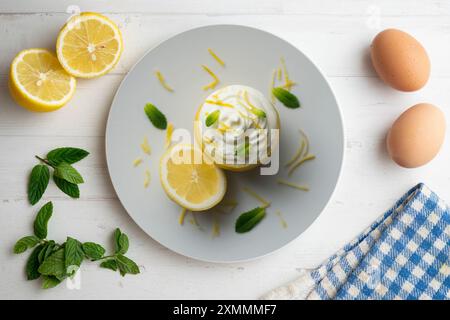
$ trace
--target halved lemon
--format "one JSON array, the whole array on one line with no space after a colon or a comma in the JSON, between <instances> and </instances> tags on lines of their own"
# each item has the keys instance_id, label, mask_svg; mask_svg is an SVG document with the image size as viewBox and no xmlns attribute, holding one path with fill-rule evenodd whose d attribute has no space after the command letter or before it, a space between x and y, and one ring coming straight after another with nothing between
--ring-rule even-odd
<instances>
[{"instance_id":1,"label":"halved lemon","mask_svg":"<svg viewBox=\"0 0 450 320\"><path fill-rule=\"evenodd\" d=\"M57 55L64 69L70 74L76 77L85 78L91 78L103 75L110 71L117 63L121 55L123 46L121 33L117 25L105 16L95 13L85 12L74 16L62 27L57 39L56 49Z\"/></svg>"},{"instance_id":2,"label":"halved lemon","mask_svg":"<svg viewBox=\"0 0 450 320\"><path fill-rule=\"evenodd\" d=\"M76 79L68 74L62 67L55 55L46 49L28 49L19 53L14 59L10 68L9 86L11 94L15 101L20 105L30 110L38 112L44 112L53 111L65 105L72 97L76 87Z\"/></svg>"},{"instance_id":3,"label":"halved lemon","mask_svg":"<svg viewBox=\"0 0 450 320\"><path fill-rule=\"evenodd\" d=\"M226 179L222 170L213 164L204 160L201 150L190 144L177 144L168 149L161 159L160 166L160 179L163 187L168 196L174 201L181 206L192 211L202 211L211 208L220 202L224 197L226 190Z\"/></svg>"}]
</instances>

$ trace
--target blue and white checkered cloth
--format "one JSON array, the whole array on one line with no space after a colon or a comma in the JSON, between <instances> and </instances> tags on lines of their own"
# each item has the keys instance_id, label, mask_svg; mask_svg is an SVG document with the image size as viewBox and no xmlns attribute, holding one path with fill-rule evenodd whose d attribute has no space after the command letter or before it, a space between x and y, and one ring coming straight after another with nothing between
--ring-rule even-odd
<instances>
[{"instance_id":1,"label":"blue and white checkered cloth","mask_svg":"<svg viewBox=\"0 0 450 320\"><path fill-rule=\"evenodd\" d=\"M263 299L438 299L450 300L450 212L447 206L439 197L423 184L419 184L406 193L396 204L355 239L331 257L317 269L310 271L304 270L300 278L288 285L274 290L263 297Z\"/></svg>"}]
</instances>

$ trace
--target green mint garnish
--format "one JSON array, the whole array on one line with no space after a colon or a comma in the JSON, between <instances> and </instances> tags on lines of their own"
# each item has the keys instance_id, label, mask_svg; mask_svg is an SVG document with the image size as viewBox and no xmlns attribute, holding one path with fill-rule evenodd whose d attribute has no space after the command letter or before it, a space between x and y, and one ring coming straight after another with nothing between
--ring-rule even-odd
<instances>
[{"instance_id":1,"label":"green mint garnish","mask_svg":"<svg viewBox=\"0 0 450 320\"><path fill-rule=\"evenodd\" d=\"M28 197L30 204L34 205L40 200L46 189L49 183L50 171L46 165L36 165L32 170L29 178L28 187Z\"/></svg>"},{"instance_id":2,"label":"green mint garnish","mask_svg":"<svg viewBox=\"0 0 450 320\"><path fill-rule=\"evenodd\" d=\"M255 227L265 216L265 208L259 207L257 207L240 215L236 222L235 227L235 231L238 233L244 233L249 231Z\"/></svg>"},{"instance_id":3,"label":"green mint garnish","mask_svg":"<svg viewBox=\"0 0 450 320\"><path fill-rule=\"evenodd\" d=\"M53 169L53 179L58 188L66 194L73 198L79 198L80 193L77 184L83 183L84 181L81 175L71 164L75 163L85 158L90 153L80 148L64 147L52 150L47 154L46 158L36 157L41 163L41 164L34 166L30 174L28 185L28 201L33 205L37 203L42 197L49 183L50 175L50 168Z\"/></svg>"},{"instance_id":4,"label":"green mint garnish","mask_svg":"<svg viewBox=\"0 0 450 320\"><path fill-rule=\"evenodd\" d=\"M300 107L300 103L297 97L286 89L279 87L275 88L273 88L272 91L273 95L285 106L289 108L295 109Z\"/></svg>"},{"instance_id":5,"label":"green mint garnish","mask_svg":"<svg viewBox=\"0 0 450 320\"><path fill-rule=\"evenodd\" d=\"M14 247L14 253L22 253L29 249L34 248L27 261L26 266L27 279L31 281L42 277L42 288L47 289L55 287L68 277L74 276L84 260L89 259L93 261L101 261L100 267L115 271L119 270L119 273L123 276L127 274L138 274L140 271L138 266L135 262L124 255L128 251L129 245L129 238L117 228L114 233L115 245L115 253L110 255L105 255L105 249L100 245L93 242L88 242L82 243L76 239L68 237L64 243L58 244L53 240L47 240L47 228L49 220L52 216L53 208L52 202L48 202L39 211L34 222L34 231L35 235L23 237L17 241Z\"/></svg>"},{"instance_id":6,"label":"green mint garnish","mask_svg":"<svg viewBox=\"0 0 450 320\"><path fill-rule=\"evenodd\" d=\"M209 127L215 123L219 118L220 114L220 110L216 110L214 111L208 115L205 121L206 126Z\"/></svg>"},{"instance_id":7,"label":"green mint garnish","mask_svg":"<svg viewBox=\"0 0 450 320\"><path fill-rule=\"evenodd\" d=\"M70 164L76 163L77 162L83 159L90 154L86 151L82 149L69 147L64 147L62 148L58 148L51 151L47 154L47 160L54 165L57 165L63 162Z\"/></svg>"},{"instance_id":8,"label":"green mint garnish","mask_svg":"<svg viewBox=\"0 0 450 320\"><path fill-rule=\"evenodd\" d=\"M167 120L165 116L157 107L150 103L147 103L144 108L144 110L147 116L151 122L156 128L164 130L167 128Z\"/></svg>"}]
</instances>

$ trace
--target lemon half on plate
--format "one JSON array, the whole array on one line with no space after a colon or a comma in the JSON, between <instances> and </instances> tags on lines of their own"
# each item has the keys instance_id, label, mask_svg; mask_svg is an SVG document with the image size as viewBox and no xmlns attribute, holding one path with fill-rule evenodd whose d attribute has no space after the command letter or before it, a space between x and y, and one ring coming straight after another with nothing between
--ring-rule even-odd
<instances>
[{"instance_id":1,"label":"lemon half on plate","mask_svg":"<svg viewBox=\"0 0 450 320\"><path fill-rule=\"evenodd\" d=\"M161 159L160 166L160 177L162 185L167 195L174 201L181 206L192 211L201 211L209 209L216 205L223 199L226 189L226 179L222 170L213 164L205 161L201 150L190 144L177 144L167 150Z\"/></svg>"},{"instance_id":2,"label":"lemon half on plate","mask_svg":"<svg viewBox=\"0 0 450 320\"><path fill-rule=\"evenodd\" d=\"M105 16L95 13L86 12L73 16L63 27L58 36L56 48L58 58L65 70L70 74L76 77L85 78L91 78L103 75L110 71L116 64L120 57L123 47L121 34L117 25Z\"/></svg>"},{"instance_id":3,"label":"lemon half on plate","mask_svg":"<svg viewBox=\"0 0 450 320\"><path fill-rule=\"evenodd\" d=\"M76 86L76 79L68 74L62 67L55 55L46 49L41 49L28 49L21 52L14 58L10 69L9 86L11 94L15 101L20 105L32 111L43 112L53 111L63 106L70 100L74 93Z\"/></svg>"}]
</instances>

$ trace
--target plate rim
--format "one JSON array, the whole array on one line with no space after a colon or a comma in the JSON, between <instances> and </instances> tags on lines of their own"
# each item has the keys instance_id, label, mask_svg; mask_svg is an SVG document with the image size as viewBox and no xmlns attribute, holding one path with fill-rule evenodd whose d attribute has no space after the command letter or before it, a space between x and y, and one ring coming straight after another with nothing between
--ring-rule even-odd
<instances>
[{"instance_id":1,"label":"plate rim","mask_svg":"<svg viewBox=\"0 0 450 320\"><path fill-rule=\"evenodd\" d=\"M104 150L105 154L107 171L114 191L121 205L133 222L149 237L154 241L165 248L179 255L195 260L209 263L226 264L248 262L263 258L276 253L290 245L302 235L308 231L322 214L328 206L335 194L341 178L346 156L345 149L346 136L345 127L345 123L342 110L340 106L339 101L335 92L321 68L307 55L301 50L286 39L271 32L258 28L246 25L238 24L210 24L192 28L170 35L149 48L129 69L121 81L114 94L106 121L105 132L105 145ZM338 113L341 126L342 143L341 147L342 151L338 173L332 192L318 214L304 230L296 236L278 248L266 253L251 257L242 259L226 260L212 260L187 254L179 251L168 246L148 233L136 220L129 211L119 196L111 172L108 156L108 133L110 129L111 113L114 103L120 90L130 74L145 57L152 51L170 39L180 36L185 33L192 32L196 30L216 27L234 27L250 29L254 31L262 32L279 39L285 42L297 50L319 71L330 91L336 103Z\"/></svg>"}]
</instances>

